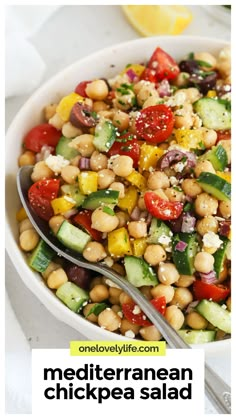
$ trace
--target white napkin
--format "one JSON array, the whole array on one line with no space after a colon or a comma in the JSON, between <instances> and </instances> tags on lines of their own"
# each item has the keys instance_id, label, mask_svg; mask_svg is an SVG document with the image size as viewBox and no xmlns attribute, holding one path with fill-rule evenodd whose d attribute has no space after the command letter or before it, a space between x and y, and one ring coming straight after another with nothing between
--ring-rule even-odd
<instances>
[{"instance_id":1,"label":"white napkin","mask_svg":"<svg viewBox=\"0 0 236 419\"><path fill-rule=\"evenodd\" d=\"M5 62L6 88L6 97L16 96L31 93L40 83L44 74L45 68L45 63L30 40L30 38L51 15L60 6L8 6L6 9L6 45L5 49L6 53Z\"/></svg>"}]
</instances>

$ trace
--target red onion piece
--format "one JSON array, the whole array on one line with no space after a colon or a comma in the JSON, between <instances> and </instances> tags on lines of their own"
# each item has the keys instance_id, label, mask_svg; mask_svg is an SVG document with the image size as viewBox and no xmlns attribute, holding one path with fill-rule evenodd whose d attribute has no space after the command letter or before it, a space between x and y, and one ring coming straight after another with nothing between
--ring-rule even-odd
<instances>
[{"instance_id":1,"label":"red onion piece","mask_svg":"<svg viewBox=\"0 0 236 419\"><path fill-rule=\"evenodd\" d=\"M219 233L220 235L228 237L228 236L230 232L231 222L226 220L219 223Z\"/></svg>"},{"instance_id":2,"label":"red onion piece","mask_svg":"<svg viewBox=\"0 0 236 419\"><path fill-rule=\"evenodd\" d=\"M215 271L210 271L210 272L206 274L207 273L202 273L200 272L201 281L204 283L211 284L213 284L217 282L216 274Z\"/></svg>"},{"instance_id":3,"label":"red onion piece","mask_svg":"<svg viewBox=\"0 0 236 419\"><path fill-rule=\"evenodd\" d=\"M131 213L130 216L133 221L138 221L140 218L141 210L136 206Z\"/></svg>"},{"instance_id":4,"label":"red onion piece","mask_svg":"<svg viewBox=\"0 0 236 419\"><path fill-rule=\"evenodd\" d=\"M193 309L198 305L199 301L200 300L194 300L196 301L192 301L187 307L185 311L186 315L187 314L191 312L195 310Z\"/></svg>"},{"instance_id":5,"label":"red onion piece","mask_svg":"<svg viewBox=\"0 0 236 419\"><path fill-rule=\"evenodd\" d=\"M36 154L36 162L42 161L46 159L51 153L52 155L54 151L54 147L52 147L47 145L43 145L39 153Z\"/></svg>"},{"instance_id":6,"label":"red onion piece","mask_svg":"<svg viewBox=\"0 0 236 419\"><path fill-rule=\"evenodd\" d=\"M179 150L171 150L166 153L160 158L158 162L158 166L163 170L163 169L168 168L174 163L180 162L182 159L187 158L187 162L186 167L191 168L195 166L196 164L196 156L194 153L188 152L183 152Z\"/></svg>"},{"instance_id":7,"label":"red onion piece","mask_svg":"<svg viewBox=\"0 0 236 419\"><path fill-rule=\"evenodd\" d=\"M194 229L196 222L196 218L192 216L188 213L187 213L183 215L182 225L181 228L181 232L186 233L191 233L195 230Z\"/></svg>"},{"instance_id":8,"label":"red onion piece","mask_svg":"<svg viewBox=\"0 0 236 419\"><path fill-rule=\"evenodd\" d=\"M131 82L136 81L134 80L139 78L138 77L134 70L130 68L130 69L127 70L126 73L129 78Z\"/></svg>"},{"instance_id":9,"label":"red onion piece","mask_svg":"<svg viewBox=\"0 0 236 419\"><path fill-rule=\"evenodd\" d=\"M82 170L89 170L90 168L90 159L85 157L81 157L79 161L79 168Z\"/></svg>"},{"instance_id":10,"label":"red onion piece","mask_svg":"<svg viewBox=\"0 0 236 419\"><path fill-rule=\"evenodd\" d=\"M78 210L74 208L72 209L71 209L64 213L63 216L67 219L71 218L72 216L78 213Z\"/></svg>"},{"instance_id":11,"label":"red onion piece","mask_svg":"<svg viewBox=\"0 0 236 419\"><path fill-rule=\"evenodd\" d=\"M159 85L157 89L158 92L160 97L162 98L163 97L172 95L171 94L170 85L167 79L163 79Z\"/></svg>"},{"instance_id":12,"label":"red onion piece","mask_svg":"<svg viewBox=\"0 0 236 419\"><path fill-rule=\"evenodd\" d=\"M184 252L185 248L186 250L187 244L187 243L183 241L180 241L176 244L175 249L181 252Z\"/></svg>"}]
</instances>

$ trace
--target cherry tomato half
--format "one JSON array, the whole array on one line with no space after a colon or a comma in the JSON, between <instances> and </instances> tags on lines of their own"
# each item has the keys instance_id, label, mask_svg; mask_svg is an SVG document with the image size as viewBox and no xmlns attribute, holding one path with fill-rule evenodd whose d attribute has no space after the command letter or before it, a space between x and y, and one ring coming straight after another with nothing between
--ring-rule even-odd
<instances>
[{"instance_id":1,"label":"cherry tomato half","mask_svg":"<svg viewBox=\"0 0 236 419\"><path fill-rule=\"evenodd\" d=\"M128 133L119 137L118 139L119 140L114 142L108 153L109 156L118 155L123 155L131 157L133 160L133 167L137 169L140 155L140 146L138 141L132 134Z\"/></svg>"},{"instance_id":2,"label":"cherry tomato half","mask_svg":"<svg viewBox=\"0 0 236 419\"><path fill-rule=\"evenodd\" d=\"M51 218L54 214L53 210L51 206L51 201L57 197L59 191L60 183L60 179L45 179L39 181L35 183L29 188L28 195L29 201L31 206L39 217L47 221Z\"/></svg>"},{"instance_id":3,"label":"cherry tomato half","mask_svg":"<svg viewBox=\"0 0 236 419\"><path fill-rule=\"evenodd\" d=\"M179 74L180 70L175 60L168 54L165 51L158 47L154 52L150 59L148 63L148 68L155 70L156 76L157 81L161 81L164 79L172 80L173 79Z\"/></svg>"},{"instance_id":4,"label":"cherry tomato half","mask_svg":"<svg viewBox=\"0 0 236 419\"><path fill-rule=\"evenodd\" d=\"M155 70L154 70L150 68L145 68L145 69L142 74L140 78L142 80L148 81L152 83L157 83L157 79Z\"/></svg>"},{"instance_id":5,"label":"cherry tomato half","mask_svg":"<svg viewBox=\"0 0 236 419\"><path fill-rule=\"evenodd\" d=\"M40 152L42 146L46 145L54 147L56 147L57 144L61 136L61 132L51 125L47 123L45 123L36 126L29 131L25 137L23 142L24 146L27 150L30 150L36 153Z\"/></svg>"},{"instance_id":6,"label":"cherry tomato half","mask_svg":"<svg viewBox=\"0 0 236 419\"><path fill-rule=\"evenodd\" d=\"M137 134L147 141L153 143L159 143L165 141L172 133L174 125L174 117L173 113L169 107L163 104L152 106L142 109L137 117L135 125L136 125Z\"/></svg>"},{"instance_id":7,"label":"cherry tomato half","mask_svg":"<svg viewBox=\"0 0 236 419\"><path fill-rule=\"evenodd\" d=\"M122 306L122 310L125 317L129 322L140 326L151 326L152 324L146 317L144 313L140 310L139 314L135 312L135 306L139 307L133 302L134 303L124 304ZM163 315L165 314L166 308L166 300L164 296L163 297L159 297L152 300L150 302L156 309L158 311Z\"/></svg>"},{"instance_id":8,"label":"cherry tomato half","mask_svg":"<svg viewBox=\"0 0 236 419\"><path fill-rule=\"evenodd\" d=\"M88 210L83 210L74 216L72 221L77 225L82 227L91 235L93 239L97 241L101 241L102 239L102 233L91 227L92 222L91 220L92 212L94 211Z\"/></svg>"},{"instance_id":9,"label":"cherry tomato half","mask_svg":"<svg viewBox=\"0 0 236 419\"><path fill-rule=\"evenodd\" d=\"M89 83L91 83L91 81L83 81L81 82L77 85L75 89L75 93L79 94L80 96L88 98L86 97L88 97L86 93L86 88Z\"/></svg>"},{"instance_id":10,"label":"cherry tomato half","mask_svg":"<svg viewBox=\"0 0 236 419\"><path fill-rule=\"evenodd\" d=\"M183 203L179 202L171 202L163 199L153 192L146 192L144 195L144 201L147 209L150 214L155 217L162 220L171 220L176 219L179 217L183 210Z\"/></svg>"},{"instance_id":11,"label":"cherry tomato half","mask_svg":"<svg viewBox=\"0 0 236 419\"><path fill-rule=\"evenodd\" d=\"M221 284L217 285L213 284L208 284L201 281L200 280L196 280L193 284L193 291L195 298L195 299L199 300L206 299L210 299L215 302L219 302L226 299L230 293L230 289Z\"/></svg>"}]
</instances>

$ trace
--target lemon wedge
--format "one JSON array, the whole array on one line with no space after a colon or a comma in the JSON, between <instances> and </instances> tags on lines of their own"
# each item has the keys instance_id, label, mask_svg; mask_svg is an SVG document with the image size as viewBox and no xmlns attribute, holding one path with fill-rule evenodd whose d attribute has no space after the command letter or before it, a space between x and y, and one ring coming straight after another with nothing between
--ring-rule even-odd
<instances>
[{"instance_id":1,"label":"lemon wedge","mask_svg":"<svg viewBox=\"0 0 236 419\"><path fill-rule=\"evenodd\" d=\"M183 6L160 6L150 5L146 6L138 5L124 5L126 6L121 6L128 20L131 24L140 34L144 36L167 35L178 35L189 25L192 20L192 15L190 11L187 7Z\"/></svg>"}]
</instances>

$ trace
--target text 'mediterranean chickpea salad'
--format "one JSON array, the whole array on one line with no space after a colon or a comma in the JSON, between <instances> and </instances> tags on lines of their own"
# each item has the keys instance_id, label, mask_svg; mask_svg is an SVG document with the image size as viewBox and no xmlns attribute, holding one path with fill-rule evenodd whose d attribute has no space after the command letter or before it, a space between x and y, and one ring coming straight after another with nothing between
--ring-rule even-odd
<instances>
[{"instance_id":1,"label":"text 'mediterranean chickpea salad'","mask_svg":"<svg viewBox=\"0 0 236 419\"><path fill-rule=\"evenodd\" d=\"M45 106L45 122L31 129L23 140L23 152L19 159L19 166L33 165L32 184L28 192L29 202L37 215L48 222L48 228L64 246L81 254L88 262L100 262L112 268L140 290L152 304L178 332L188 344L204 343L227 338L231 332L230 315L231 306L230 287L230 275L231 157L230 153L231 119L230 50L227 46L216 57L206 52L191 52L178 63L165 51L158 46L147 64L129 63L114 79L78 80L79 84L56 104ZM21 249L28 253L28 264L35 271L40 272L47 285L67 307L103 329L132 338L157 341L163 339L160 333L131 298L109 279L78 267L61 258L40 239L22 208L17 213L20 235L19 240Z\"/></svg>"}]
</instances>

